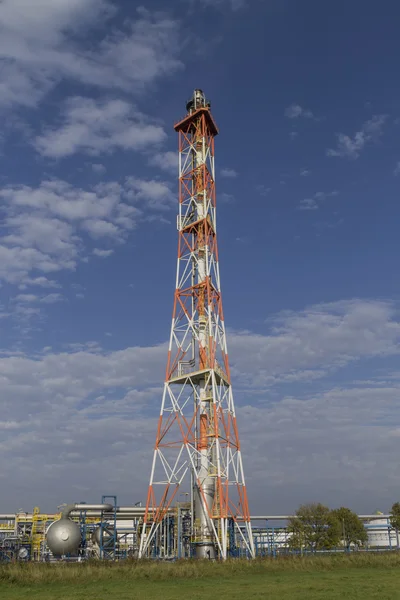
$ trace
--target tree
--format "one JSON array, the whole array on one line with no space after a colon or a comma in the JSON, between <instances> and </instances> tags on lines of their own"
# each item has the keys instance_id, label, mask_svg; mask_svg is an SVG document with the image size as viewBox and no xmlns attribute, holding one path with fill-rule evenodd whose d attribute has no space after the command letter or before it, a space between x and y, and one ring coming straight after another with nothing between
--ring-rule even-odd
<instances>
[{"instance_id":1,"label":"tree","mask_svg":"<svg viewBox=\"0 0 400 600\"><path fill-rule=\"evenodd\" d=\"M338 545L341 533L340 524L336 518L332 515L332 511L327 507L319 503L310 503L312 504L301 505L293 517L289 519L288 531L291 533L289 545L293 548L303 549L309 549L313 551L332 548Z\"/></svg>"},{"instance_id":2,"label":"tree","mask_svg":"<svg viewBox=\"0 0 400 600\"><path fill-rule=\"evenodd\" d=\"M396 501L393 505L390 512L391 516L390 518L390 522L393 528L395 528L398 532L400 529L400 503Z\"/></svg>"},{"instance_id":3,"label":"tree","mask_svg":"<svg viewBox=\"0 0 400 600\"><path fill-rule=\"evenodd\" d=\"M357 514L353 512L349 509L341 506L340 508L333 510L331 514L339 523L341 530L341 539L344 546L348 549L351 544L360 545L364 544L368 540L367 532L362 522L359 518Z\"/></svg>"}]
</instances>

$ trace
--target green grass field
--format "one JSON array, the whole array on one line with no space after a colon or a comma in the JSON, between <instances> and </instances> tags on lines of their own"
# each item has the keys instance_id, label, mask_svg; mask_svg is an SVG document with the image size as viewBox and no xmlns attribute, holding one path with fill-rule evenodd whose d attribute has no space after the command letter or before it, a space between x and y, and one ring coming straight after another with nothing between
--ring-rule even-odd
<instances>
[{"instance_id":1,"label":"green grass field","mask_svg":"<svg viewBox=\"0 0 400 600\"><path fill-rule=\"evenodd\" d=\"M115 564L93 563L61 565L30 564L0 565L0 598L6 600L28 599L55 600L177 600L183 599L194 600L257 600L266 598L284 600L346 600L359 599L400 600L400 554L386 553L378 555L363 555L268 559L253 561L230 561L226 563L195 562L159 563L136 562Z\"/></svg>"}]
</instances>

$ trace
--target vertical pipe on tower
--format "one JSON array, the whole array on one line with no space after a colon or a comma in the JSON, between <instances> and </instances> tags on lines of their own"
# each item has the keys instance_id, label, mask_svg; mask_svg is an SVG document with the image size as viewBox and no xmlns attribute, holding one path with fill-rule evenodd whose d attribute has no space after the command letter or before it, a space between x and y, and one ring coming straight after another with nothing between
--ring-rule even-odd
<instances>
[{"instance_id":1,"label":"vertical pipe on tower","mask_svg":"<svg viewBox=\"0 0 400 600\"><path fill-rule=\"evenodd\" d=\"M195 545L195 556L199 558L215 558L215 546L212 540L212 531L209 514L212 510L214 495L214 480L210 473L209 442L210 405L206 379L199 380L199 391L198 448L200 464L195 482L195 499L194 508L195 512L194 521L199 525L199 530ZM206 148L203 128L197 130L194 142L195 146L194 194L197 213L195 219L199 222L197 238L197 282L199 291L198 312L199 348L199 364L200 370L207 369L210 354L207 312L205 288L208 274L207 259L206 229L204 221L207 215L207 196L205 184L204 167L206 158L205 153ZM193 104L197 109L205 105L205 97L196 90L193 99Z\"/></svg>"}]
</instances>

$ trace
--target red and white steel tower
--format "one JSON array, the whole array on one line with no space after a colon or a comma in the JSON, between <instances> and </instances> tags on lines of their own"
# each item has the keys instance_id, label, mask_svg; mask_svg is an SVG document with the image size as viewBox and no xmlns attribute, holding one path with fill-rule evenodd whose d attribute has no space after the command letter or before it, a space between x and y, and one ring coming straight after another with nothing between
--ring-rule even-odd
<instances>
[{"instance_id":1,"label":"red and white steel tower","mask_svg":"<svg viewBox=\"0 0 400 600\"><path fill-rule=\"evenodd\" d=\"M190 479L192 527L191 539L196 557L227 558L229 548L228 523L234 524L237 535L250 556L255 557L238 430L231 384L221 293L217 246L214 150L214 138L219 132L210 111L210 105L201 90L196 90L187 104L187 115L174 126L179 135L179 210L177 225L179 234L176 285L165 382L159 419L139 554L145 557L174 499L178 499L185 481Z\"/></svg>"}]
</instances>

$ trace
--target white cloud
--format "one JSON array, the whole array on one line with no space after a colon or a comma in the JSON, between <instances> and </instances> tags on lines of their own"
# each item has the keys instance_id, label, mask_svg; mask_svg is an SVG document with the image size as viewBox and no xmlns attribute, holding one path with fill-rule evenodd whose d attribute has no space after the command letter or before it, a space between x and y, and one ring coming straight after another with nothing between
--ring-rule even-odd
<instances>
[{"instance_id":1,"label":"white cloud","mask_svg":"<svg viewBox=\"0 0 400 600\"><path fill-rule=\"evenodd\" d=\"M261 195L264 196L268 195L272 188L270 187L268 187L264 184L260 184L256 186L256 188L257 192Z\"/></svg>"},{"instance_id":2,"label":"white cloud","mask_svg":"<svg viewBox=\"0 0 400 600\"><path fill-rule=\"evenodd\" d=\"M25 279L31 271L37 270L46 273L54 272L60 269L70 269L74 268L78 254L78 240L71 225L55 218L35 216L27 213L22 213L16 216L10 216L4 220L8 233L0 239L0 279L15 283Z\"/></svg>"},{"instance_id":3,"label":"white cloud","mask_svg":"<svg viewBox=\"0 0 400 600\"><path fill-rule=\"evenodd\" d=\"M36 278L25 277L22 283L17 287L21 290L25 290L28 286L46 288L60 288L61 286L59 283L53 280L50 280L43 276L35 277Z\"/></svg>"},{"instance_id":4,"label":"white cloud","mask_svg":"<svg viewBox=\"0 0 400 600\"><path fill-rule=\"evenodd\" d=\"M313 306L299 312L283 312L269 321L270 331L264 335L247 332L228 334L239 427L252 513L291 511L302 501L316 500L348 505L362 512L369 512L385 501L384 509L393 502L398 489L397 458L400 382L395 375L387 381L374 377L373 366L383 368L382 358L399 354L400 325L396 308L389 302L350 300ZM121 504L132 501L131 464L135 463L135 500L143 500L146 492L161 396L167 344L105 352L95 341L58 354L49 348L35 356L0 356L0 393L3 399L0 448L3 458L0 473L8 482L2 493L3 511L13 511L20 507L18 498L24 497L24 509L42 503L49 512L64 501L94 500L107 490L115 489ZM325 378L322 389L310 391L310 382L364 359L368 381L343 381L340 387ZM282 388L295 382L295 393ZM371 358L380 358L380 363L372 363ZM104 460L98 461L100 450Z\"/></svg>"},{"instance_id":5,"label":"white cloud","mask_svg":"<svg viewBox=\"0 0 400 600\"><path fill-rule=\"evenodd\" d=\"M285 109L285 113L284 113L286 117L292 119L300 118L315 119L314 115L311 110L302 108L299 104L293 104L291 105Z\"/></svg>"},{"instance_id":6,"label":"white cloud","mask_svg":"<svg viewBox=\"0 0 400 600\"><path fill-rule=\"evenodd\" d=\"M397 498L397 467L395 463L396 431L399 418L400 386L391 384L385 387L371 385L333 387L321 393L309 394L305 397L286 396L279 402L265 402L261 405L244 407L238 414L239 430L242 437L247 483L250 494L251 513L265 508L265 497L268 490L268 505L273 513L289 513L305 502L320 501L332 507L343 505L348 506L360 513L370 513L379 508L386 512Z\"/></svg>"},{"instance_id":7,"label":"white cloud","mask_svg":"<svg viewBox=\"0 0 400 600\"><path fill-rule=\"evenodd\" d=\"M27 303L36 302L39 300L38 296L37 296L33 294L20 294L16 296L16 301L19 302Z\"/></svg>"},{"instance_id":8,"label":"white cloud","mask_svg":"<svg viewBox=\"0 0 400 600\"><path fill-rule=\"evenodd\" d=\"M90 19L97 18L102 14L109 14L113 12L111 4L105 0L38 0L33 4L28 0L2 0L0 15L0 24L5 31L9 31L32 40L40 38L45 41L58 40L65 30L78 32L81 27ZM47 21L42 17L47 16Z\"/></svg>"},{"instance_id":9,"label":"white cloud","mask_svg":"<svg viewBox=\"0 0 400 600\"><path fill-rule=\"evenodd\" d=\"M100 174L104 174L106 172L106 168L104 165L97 163L93 163L92 166L92 170L96 173Z\"/></svg>"},{"instance_id":10,"label":"white cloud","mask_svg":"<svg viewBox=\"0 0 400 600\"><path fill-rule=\"evenodd\" d=\"M63 295L59 293L51 293L41 298L39 302L47 304L52 304L63 301L64 299Z\"/></svg>"},{"instance_id":11,"label":"white cloud","mask_svg":"<svg viewBox=\"0 0 400 600\"><path fill-rule=\"evenodd\" d=\"M127 197L133 200L145 200L147 206L160 210L167 210L177 202L176 195L171 191L169 183L156 180L144 180L133 177L127 177Z\"/></svg>"},{"instance_id":12,"label":"white cloud","mask_svg":"<svg viewBox=\"0 0 400 600\"><path fill-rule=\"evenodd\" d=\"M0 196L5 214L3 221L3 233L0 237L0 279L19 284L23 290L28 286L55 287L59 284L33 272L50 273L65 269L74 270L78 261L84 260L90 246L85 233L97 241L104 238L117 244L124 242L140 220L156 217L155 213L169 209L176 200L167 183L153 180L144 180L137 178L128 178L123 185L115 182L102 183L85 190L59 180L44 181L36 188L25 186L8 186L0 189Z\"/></svg>"},{"instance_id":13,"label":"white cloud","mask_svg":"<svg viewBox=\"0 0 400 600\"><path fill-rule=\"evenodd\" d=\"M316 192L313 197L304 199L300 201L298 208L300 210L317 210L322 202L326 200L327 198L334 197L338 195L338 191L335 190L327 193L323 192Z\"/></svg>"},{"instance_id":14,"label":"white cloud","mask_svg":"<svg viewBox=\"0 0 400 600\"><path fill-rule=\"evenodd\" d=\"M146 122L145 116L134 110L130 103L119 100L105 101L79 97L74 97L67 100L64 116L64 123L60 128L48 129L43 135L36 138L35 147L42 155L53 158L62 158L78 152L83 152L94 155L104 152L110 153L117 149L128 150L142 150L154 144L158 144L164 140L166 135L162 127Z\"/></svg>"},{"instance_id":15,"label":"white cloud","mask_svg":"<svg viewBox=\"0 0 400 600\"><path fill-rule=\"evenodd\" d=\"M12 315L18 322L17 329L22 337L23 336L31 331L31 328L29 324L30 320L34 317L39 317L41 313L39 308L28 307L25 303L18 303Z\"/></svg>"},{"instance_id":16,"label":"white cloud","mask_svg":"<svg viewBox=\"0 0 400 600\"><path fill-rule=\"evenodd\" d=\"M224 192L218 194L218 201L225 203L230 203L235 201L235 199L234 195Z\"/></svg>"},{"instance_id":17,"label":"white cloud","mask_svg":"<svg viewBox=\"0 0 400 600\"><path fill-rule=\"evenodd\" d=\"M236 178L238 174L234 169L228 168L222 168L220 172L222 177L229 178Z\"/></svg>"},{"instance_id":18,"label":"white cloud","mask_svg":"<svg viewBox=\"0 0 400 600\"><path fill-rule=\"evenodd\" d=\"M69 224L57 218L47 218L43 219L38 215L28 215L24 213L8 217L6 221L7 226L11 232L2 238L2 242L13 248L18 247L34 248L43 254L62 255L63 260L67 262L75 257L76 253L75 245L76 239L73 234L73 229Z\"/></svg>"},{"instance_id":19,"label":"white cloud","mask_svg":"<svg viewBox=\"0 0 400 600\"><path fill-rule=\"evenodd\" d=\"M114 251L113 249L107 249L109 250L104 249L94 248L93 250L93 254L96 256L104 258L108 257L112 255Z\"/></svg>"},{"instance_id":20,"label":"white cloud","mask_svg":"<svg viewBox=\"0 0 400 600\"><path fill-rule=\"evenodd\" d=\"M387 115L374 115L371 119L365 122L362 126L360 130L355 133L353 137L341 133L337 134L337 149L326 149L327 156L334 157L339 157L353 159L357 159L367 143L377 141L383 132L383 127L387 118Z\"/></svg>"},{"instance_id":21,"label":"white cloud","mask_svg":"<svg viewBox=\"0 0 400 600\"><path fill-rule=\"evenodd\" d=\"M42 97L62 79L68 79L103 88L119 89L138 93L158 78L166 76L183 66L178 57L180 32L177 22L159 13L153 15L143 8L138 8L135 20L126 20L120 30L108 26L105 38L101 27L116 10L116 5L106 0L39 0L33 3L28 0L4 0L0 5L0 56L5 62L0 78L0 103L4 105L20 104L34 107ZM89 31L96 27L98 41L89 48L85 42Z\"/></svg>"},{"instance_id":22,"label":"white cloud","mask_svg":"<svg viewBox=\"0 0 400 600\"><path fill-rule=\"evenodd\" d=\"M346 365L355 360L364 357L398 354L400 350L400 322L396 320L397 312L394 306L389 302L351 300L333 303L316 305L301 312L285 312L270 320L271 334L266 336L247 332L229 335L229 350L235 375L239 374L252 385L267 383L273 384L283 376L292 378L308 370L313 372L312 379L321 368L321 376L325 375L325 370Z\"/></svg>"},{"instance_id":23,"label":"white cloud","mask_svg":"<svg viewBox=\"0 0 400 600\"><path fill-rule=\"evenodd\" d=\"M118 235L119 230L117 226L110 222L102 219L92 219L84 222L83 225L84 229L90 233L95 240L102 237L114 237Z\"/></svg>"},{"instance_id":24,"label":"white cloud","mask_svg":"<svg viewBox=\"0 0 400 600\"><path fill-rule=\"evenodd\" d=\"M305 177L310 175L311 173L311 171L306 169L302 169L300 172L300 176L301 176Z\"/></svg>"},{"instance_id":25,"label":"white cloud","mask_svg":"<svg viewBox=\"0 0 400 600\"><path fill-rule=\"evenodd\" d=\"M396 176L400 174L400 162L399 160L393 172L394 175Z\"/></svg>"},{"instance_id":26,"label":"white cloud","mask_svg":"<svg viewBox=\"0 0 400 600\"><path fill-rule=\"evenodd\" d=\"M178 152L166 151L168 152L159 152L150 157L149 162L150 165L158 167L163 170L178 175Z\"/></svg>"},{"instance_id":27,"label":"white cloud","mask_svg":"<svg viewBox=\"0 0 400 600\"><path fill-rule=\"evenodd\" d=\"M18 331L19 338L31 333L34 328L33 323L34 318L36 323L37 321L43 318L43 313L40 307L40 304L48 305L63 301L65 299L61 293L52 293L42 296L30 293L26 293L22 294L19 294L10 301L10 311L7 316L12 317L16 322L15 326ZM32 307L32 303L37 306Z\"/></svg>"},{"instance_id":28,"label":"white cloud","mask_svg":"<svg viewBox=\"0 0 400 600\"><path fill-rule=\"evenodd\" d=\"M313 198L308 198L300 201L300 204L298 208L301 210L317 210L319 207L315 199Z\"/></svg>"},{"instance_id":29,"label":"white cloud","mask_svg":"<svg viewBox=\"0 0 400 600\"><path fill-rule=\"evenodd\" d=\"M117 460L122 462L113 466L119 473L127 448L115 447L116 441L126 442L133 431L137 440L148 430L153 429L153 419L146 425L146 419L140 415L141 407L160 393L161 388L151 388L151 382L155 379L162 380L162 369L166 348L161 346L153 348L133 348L109 354L99 353L98 349L56 354L49 352L36 358L14 357L0 360L0 389L10 394L2 408L4 422L12 421L7 415L14 414L16 418L12 431L15 435L9 438L2 435L0 446L2 454L6 444L10 443L8 458L13 461L13 468L26 456L24 466L16 478L29 487L25 502L30 503L41 494L33 477L32 463L45 453L47 457L39 478L40 484L49 487L49 496L44 502L53 503L54 509L63 499L61 495L70 495L74 485L85 484L81 477L79 464L83 455L88 463L94 462L94 449L103 437L107 428L112 438L106 442L106 455L113 458L108 464L109 468ZM47 485L53 480L60 465L65 464L67 474L63 478L71 488ZM3 461L0 476L8 478L8 470ZM75 459L66 452L72 445L76 454ZM12 494L2 498L5 503L11 502ZM144 391L137 388L144 385L149 386ZM124 422L129 424L130 434ZM132 445L128 452L132 457ZM132 372L128 364L135 367ZM133 417L136 423L132 429ZM142 477L147 479L147 471ZM138 449L135 443L134 451Z\"/></svg>"}]
</instances>

